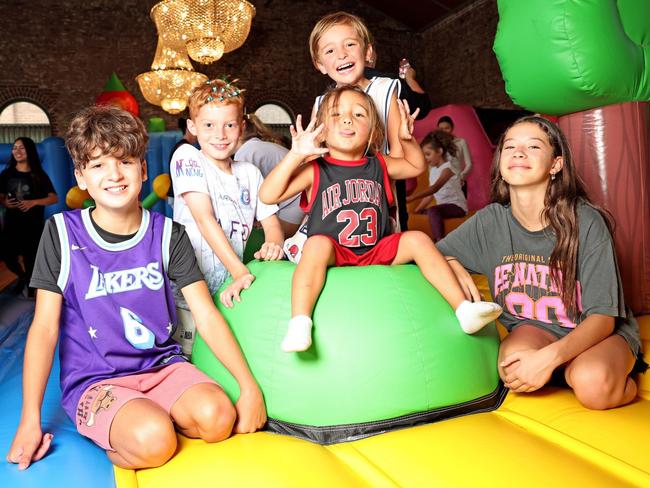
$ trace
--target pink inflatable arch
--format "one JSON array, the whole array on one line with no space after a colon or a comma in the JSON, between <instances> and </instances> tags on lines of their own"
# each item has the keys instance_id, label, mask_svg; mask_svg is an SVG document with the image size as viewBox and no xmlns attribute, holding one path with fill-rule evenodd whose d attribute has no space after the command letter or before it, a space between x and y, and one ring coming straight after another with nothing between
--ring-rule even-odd
<instances>
[{"instance_id":1,"label":"pink inflatable arch","mask_svg":"<svg viewBox=\"0 0 650 488\"><path fill-rule=\"evenodd\" d=\"M469 173L467 181L468 187L468 210L478 210L489 204L490 166L494 148L484 130L473 107L469 105L450 104L433 109L424 119L415 122L414 135L418 141L422 141L426 134L436 129L438 119L446 114L452 118L455 127L454 134L465 139L468 143L473 165L472 171Z\"/></svg>"}]
</instances>

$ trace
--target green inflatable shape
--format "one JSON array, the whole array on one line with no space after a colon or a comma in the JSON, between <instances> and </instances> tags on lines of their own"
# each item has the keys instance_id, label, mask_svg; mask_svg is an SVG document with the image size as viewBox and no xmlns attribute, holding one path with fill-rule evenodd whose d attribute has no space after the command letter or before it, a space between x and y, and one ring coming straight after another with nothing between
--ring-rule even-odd
<instances>
[{"instance_id":1,"label":"green inflatable shape","mask_svg":"<svg viewBox=\"0 0 650 488\"><path fill-rule=\"evenodd\" d=\"M254 228L251 233L248 240L245 248L243 257L242 262L245 264L255 259L253 254L261 248L264 243L265 235L263 229L258 228Z\"/></svg>"},{"instance_id":2,"label":"green inflatable shape","mask_svg":"<svg viewBox=\"0 0 650 488\"><path fill-rule=\"evenodd\" d=\"M616 103L650 100L650 0L498 0L499 20L494 47L506 86L506 91L515 103L531 111L554 115L561 115Z\"/></svg>"},{"instance_id":3,"label":"green inflatable shape","mask_svg":"<svg viewBox=\"0 0 650 488\"><path fill-rule=\"evenodd\" d=\"M451 307L425 279L415 265L329 268L325 287L314 310L314 343L308 351L301 353L283 353L280 348L290 315L291 279L295 265L286 261L274 262L253 261L248 266L256 278L251 288L243 292L241 302L231 309L218 306L230 325L265 396L268 416L279 421L311 426L328 426L378 421L463 403L491 394L500 386L496 366L500 338L493 323L472 337L463 333ZM192 362L220 383L234 402L239 396L238 385L199 336L194 345Z\"/></svg>"},{"instance_id":4,"label":"green inflatable shape","mask_svg":"<svg viewBox=\"0 0 650 488\"><path fill-rule=\"evenodd\" d=\"M104 87L104 92L115 91L126 91L126 89L121 81L118 77L115 72L112 72Z\"/></svg>"},{"instance_id":5,"label":"green inflatable shape","mask_svg":"<svg viewBox=\"0 0 650 488\"><path fill-rule=\"evenodd\" d=\"M165 122L162 118L158 117L152 117L148 119L147 130L149 133L160 132L165 132Z\"/></svg>"}]
</instances>

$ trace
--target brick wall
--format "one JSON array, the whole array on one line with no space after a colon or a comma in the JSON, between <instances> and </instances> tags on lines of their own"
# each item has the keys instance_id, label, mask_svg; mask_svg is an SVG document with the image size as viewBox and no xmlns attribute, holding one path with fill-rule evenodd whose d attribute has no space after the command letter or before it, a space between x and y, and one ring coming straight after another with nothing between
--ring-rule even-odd
<instances>
[{"instance_id":1,"label":"brick wall","mask_svg":"<svg viewBox=\"0 0 650 488\"><path fill-rule=\"evenodd\" d=\"M36 101L52 115L53 131L59 135L63 133L72 114L93 102L102 89L111 72L115 71L125 86L138 100L143 120L155 116L164 117L170 130L176 127L176 118L147 103L140 93L135 77L150 68L156 45L155 27L148 15L156 0L61 0L54 2L47 0L2 0L0 7L0 109L15 95ZM252 0L257 10L249 38L242 47L209 66L194 63L195 69L213 78L225 73L238 77L246 88L249 105L253 106L270 99L281 101L295 113L309 114L315 96L321 93L329 83L311 64L307 42L313 24L322 15L337 9L345 9L363 16L377 38L382 57L379 67L397 62L404 46L412 45L414 35L404 26L360 2L348 1L316 2L305 0Z\"/></svg>"},{"instance_id":2,"label":"brick wall","mask_svg":"<svg viewBox=\"0 0 650 488\"><path fill-rule=\"evenodd\" d=\"M194 62L194 68L213 78L225 73L238 77L246 88L250 106L254 107L266 100L279 100L296 114L310 112L314 96L322 92L329 82L311 64L307 42L313 23L324 14L340 8L358 14L365 19L376 39L379 70L394 72L401 56L409 56L436 105L454 102L463 102L485 107L510 107L491 48L496 24L495 0L479 1L456 16L422 33L412 33L407 27L360 1L253 0L257 10L249 38L241 48L225 55L220 61L206 66ZM163 117L171 130L176 127L176 118L147 103L140 93L134 77L150 68L156 45L155 27L148 13L157 0L28 0L2 0L0 8L0 109L12 98L32 99L44 107L52 117L54 134L63 134L72 113L93 103L112 71L116 72L126 87L138 100L142 118Z\"/></svg>"},{"instance_id":3,"label":"brick wall","mask_svg":"<svg viewBox=\"0 0 650 488\"><path fill-rule=\"evenodd\" d=\"M492 50L498 19L496 0L478 0L418 35L418 44L424 47L424 57L422 66L418 71L421 75L424 87L430 95L433 105L438 106L450 103L465 103L482 108L517 109L506 93L504 84L495 54Z\"/></svg>"}]
</instances>

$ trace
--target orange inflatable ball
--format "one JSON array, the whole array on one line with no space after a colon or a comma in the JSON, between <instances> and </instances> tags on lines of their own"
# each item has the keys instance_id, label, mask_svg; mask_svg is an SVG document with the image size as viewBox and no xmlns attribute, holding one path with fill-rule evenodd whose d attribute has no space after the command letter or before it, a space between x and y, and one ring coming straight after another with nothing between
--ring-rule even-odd
<instances>
[{"instance_id":1,"label":"orange inflatable ball","mask_svg":"<svg viewBox=\"0 0 650 488\"><path fill-rule=\"evenodd\" d=\"M90 199L89 193L85 190L81 190L78 186L74 186L67 192L66 197L66 204L69 208L74 209L79 209L83 208L83 204L85 200Z\"/></svg>"},{"instance_id":2,"label":"orange inflatable ball","mask_svg":"<svg viewBox=\"0 0 650 488\"><path fill-rule=\"evenodd\" d=\"M164 199L167 196L171 183L170 175L166 173L162 173L154 179L152 186L154 192L160 199Z\"/></svg>"}]
</instances>

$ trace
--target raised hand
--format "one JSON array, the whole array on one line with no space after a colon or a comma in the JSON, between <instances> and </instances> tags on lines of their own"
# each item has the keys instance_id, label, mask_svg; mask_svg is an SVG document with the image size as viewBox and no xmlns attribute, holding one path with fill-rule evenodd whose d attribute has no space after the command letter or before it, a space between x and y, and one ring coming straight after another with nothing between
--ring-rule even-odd
<instances>
[{"instance_id":1,"label":"raised hand","mask_svg":"<svg viewBox=\"0 0 650 488\"><path fill-rule=\"evenodd\" d=\"M412 135L414 126L414 122L416 118L420 111L419 107L410 115L410 108L407 101L398 99L397 102L400 114L400 124L399 135L400 139L408 141L412 139Z\"/></svg>"},{"instance_id":2,"label":"raised hand","mask_svg":"<svg viewBox=\"0 0 650 488\"><path fill-rule=\"evenodd\" d=\"M292 138L292 143L291 152L305 157L322 155L328 152L327 148L321 147L319 137L324 128L323 124L315 128L316 122L316 118L312 119L307 127L303 131L302 124L302 116L298 115L295 128L291 125L290 130Z\"/></svg>"}]
</instances>

